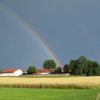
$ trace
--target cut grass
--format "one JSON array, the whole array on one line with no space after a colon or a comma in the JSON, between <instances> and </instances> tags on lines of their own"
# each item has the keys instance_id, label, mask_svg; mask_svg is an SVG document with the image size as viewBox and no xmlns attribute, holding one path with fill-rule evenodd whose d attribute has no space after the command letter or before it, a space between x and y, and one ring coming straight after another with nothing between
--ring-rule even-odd
<instances>
[{"instance_id":1,"label":"cut grass","mask_svg":"<svg viewBox=\"0 0 100 100\"><path fill-rule=\"evenodd\" d=\"M23 88L25 89L21 88L0 88L0 100L95 100L97 94L100 93L100 90L98 89L27 89Z\"/></svg>"}]
</instances>

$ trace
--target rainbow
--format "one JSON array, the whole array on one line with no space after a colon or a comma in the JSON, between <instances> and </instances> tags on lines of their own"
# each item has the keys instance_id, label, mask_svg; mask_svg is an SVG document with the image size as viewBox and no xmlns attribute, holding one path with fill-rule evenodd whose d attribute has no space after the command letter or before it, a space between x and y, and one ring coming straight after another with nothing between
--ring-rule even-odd
<instances>
[{"instance_id":1,"label":"rainbow","mask_svg":"<svg viewBox=\"0 0 100 100\"><path fill-rule=\"evenodd\" d=\"M42 49L45 50L45 51L48 55L50 59L54 59L57 64L57 66L62 66L62 65L55 54L54 53L46 43L42 38L42 37L39 36L27 23L20 17L15 13L3 5L0 5L0 9L4 11L11 16L14 17L17 22L23 27L31 34L32 34L33 38L35 38L37 42L41 45Z\"/></svg>"}]
</instances>

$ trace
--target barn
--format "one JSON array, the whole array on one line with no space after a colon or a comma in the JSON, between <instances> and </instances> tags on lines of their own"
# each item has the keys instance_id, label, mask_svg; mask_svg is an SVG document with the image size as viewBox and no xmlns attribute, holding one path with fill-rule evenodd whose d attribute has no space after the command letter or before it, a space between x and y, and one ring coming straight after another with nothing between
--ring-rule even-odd
<instances>
[{"instance_id":1,"label":"barn","mask_svg":"<svg viewBox=\"0 0 100 100\"><path fill-rule=\"evenodd\" d=\"M19 76L23 74L23 71L21 69L13 68L9 68L11 69L6 69L2 71L1 70L0 76Z\"/></svg>"}]
</instances>

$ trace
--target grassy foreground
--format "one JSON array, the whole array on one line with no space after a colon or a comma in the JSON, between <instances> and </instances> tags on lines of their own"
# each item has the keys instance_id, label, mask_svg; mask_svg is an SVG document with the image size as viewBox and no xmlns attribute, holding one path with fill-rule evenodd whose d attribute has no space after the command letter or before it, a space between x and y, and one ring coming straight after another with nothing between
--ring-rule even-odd
<instances>
[{"instance_id":1,"label":"grassy foreground","mask_svg":"<svg viewBox=\"0 0 100 100\"><path fill-rule=\"evenodd\" d=\"M33 89L17 88L0 88L0 100L96 100L96 96L99 92L100 94L100 90L98 89Z\"/></svg>"}]
</instances>

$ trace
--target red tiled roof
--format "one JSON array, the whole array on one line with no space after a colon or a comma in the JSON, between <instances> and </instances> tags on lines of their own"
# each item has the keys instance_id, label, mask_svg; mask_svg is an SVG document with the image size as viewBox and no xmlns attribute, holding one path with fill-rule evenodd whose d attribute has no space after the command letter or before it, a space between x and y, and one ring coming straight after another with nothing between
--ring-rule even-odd
<instances>
[{"instance_id":1,"label":"red tiled roof","mask_svg":"<svg viewBox=\"0 0 100 100\"><path fill-rule=\"evenodd\" d=\"M50 70L46 69L38 69L36 73L35 74L47 73L50 73Z\"/></svg>"},{"instance_id":2,"label":"red tiled roof","mask_svg":"<svg viewBox=\"0 0 100 100\"><path fill-rule=\"evenodd\" d=\"M16 71L17 70L19 69L15 68L9 68L11 69L6 69L1 72L4 73L12 73Z\"/></svg>"}]
</instances>

